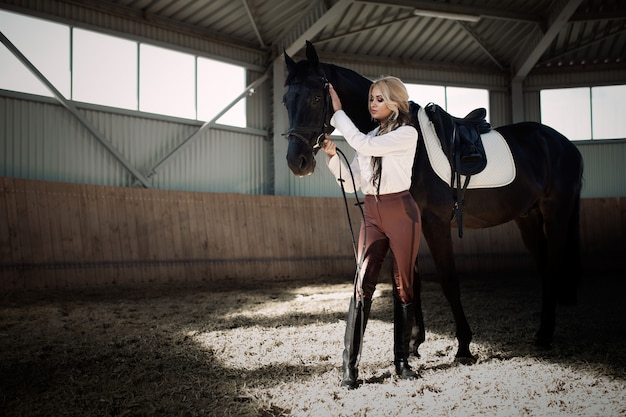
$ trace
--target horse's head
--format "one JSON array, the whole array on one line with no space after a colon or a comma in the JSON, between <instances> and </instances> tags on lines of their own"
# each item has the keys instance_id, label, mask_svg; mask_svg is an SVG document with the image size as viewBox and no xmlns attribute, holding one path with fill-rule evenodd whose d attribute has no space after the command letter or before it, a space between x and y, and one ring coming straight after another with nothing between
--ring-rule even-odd
<instances>
[{"instance_id":1,"label":"horse's head","mask_svg":"<svg viewBox=\"0 0 626 417\"><path fill-rule=\"evenodd\" d=\"M328 81L321 66L316 52L312 44L307 41L306 55L307 59L297 63L284 52L288 73L285 83L287 90L283 98L283 103L287 109L289 121L289 128L285 134L288 139L287 161L290 169L296 176L305 176L313 173L315 168L315 156L323 144L325 133L330 133L334 130L330 125L330 121L333 111L328 89Z\"/></svg>"}]
</instances>

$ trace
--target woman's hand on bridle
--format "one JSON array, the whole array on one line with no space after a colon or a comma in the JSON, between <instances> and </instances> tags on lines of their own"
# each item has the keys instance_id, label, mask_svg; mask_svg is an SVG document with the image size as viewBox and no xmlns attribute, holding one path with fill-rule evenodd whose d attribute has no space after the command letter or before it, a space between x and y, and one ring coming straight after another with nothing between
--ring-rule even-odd
<instances>
[{"instance_id":1,"label":"woman's hand on bridle","mask_svg":"<svg viewBox=\"0 0 626 417\"><path fill-rule=\"evenodd\" d=\"M336 155L336 145L333 141L329 140L329 136L326 133L325 138L325 139L322 145L322 149L325 153L331 157L335 155Z\"/></svg>"},{"instance_id":2,"label":"woman's hand on bridle","mask_svg":"<svg viewBox=\"0 0 626 417\"><path fill-rule=\"evenodd\" d=\"M342 109L342 105L340 100L333 86L329 82L329 92L332 104L333 109L335 112Z\"/></svg>"}]
</instances>

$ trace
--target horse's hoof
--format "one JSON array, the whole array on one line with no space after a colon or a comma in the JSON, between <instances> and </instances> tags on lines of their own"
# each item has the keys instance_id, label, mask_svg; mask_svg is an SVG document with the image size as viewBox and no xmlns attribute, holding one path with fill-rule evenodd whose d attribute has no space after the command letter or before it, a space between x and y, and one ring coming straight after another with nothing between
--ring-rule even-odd
<instances>
[{"instance_id":1,"label":"horse's hoof","mask_svg":"<svg viewBox=\"0 0 626 417\"><path fill-rule=\"evenodd\" d=\"M359 385L357 380L358 374L358 369L350 367L343 369L343 377L342 381L340 385L342 388L346 388L350 390L356 389Z\"/></svg>"},{"instance_id":2,"label":"horse's hoof","mask_svg":"<svg viewBox=\"0 0 626 417\"><path fill-rule=\"evenodd\" d=\"M358 382L356 381L347 380L343 380L340 385L341 388L349 390L354 390L358 388L359 386Z\"/></svg>"},{"instance_id":3,"label":"horse's hoof","mask_svg":"<svg viewBox=\"0 0 626 417\"><path fill-rule=\"evenodd\" d=\"M477 361L476 357L475 357L471 355L469 356L456 356L454 361L463 365L472 365L476 363Z\"/></svg>"},{"instance_id":4,"label":"horse's hoof","mask_svg":"<svg viewBox=\"0 0 626 417\"><path fill-rule=\"evenodd\" d=\"M552 345L551 341L544 340L539 338L536 338L534 342L534 346L538 349L544 351L550 350L552 349Z\"/></svg>"},{"instance_id":5,"label":"horse's hoof","mask_svg":"<svg viewBox=\"0 0 626 417\"><path fill-rule=\"evenodd\" d=\"M547 336L540 331L535 335L534 344L534 346L539 349L542 350L550 350L552 347L552 336Z\"/></svg>"},{"instance_id":6,"label":"horse's hoof","mask_svg":"<svg viewBox=\"0 0 626 417\"><path fill-rule=\"evenodd\" d=\"M477 359L477 358L472 355L469 349L470 348L459 348L459 349L456 354L455 358L455 362L457 362L466 365L470 365L476 363Z\"/></svg>"},{"instance_id":7,"label":"horse's hoof","mask_svg":"<svg viewBox=\"0 0 626 417\"><path fill-rule=\"evenodd\" d=\"M413 370L409 364L407 359L400 359L394 361L397 376L401 379L409 380L413 380L419 378L418 373Z\"/></svg>"}]
</instances>

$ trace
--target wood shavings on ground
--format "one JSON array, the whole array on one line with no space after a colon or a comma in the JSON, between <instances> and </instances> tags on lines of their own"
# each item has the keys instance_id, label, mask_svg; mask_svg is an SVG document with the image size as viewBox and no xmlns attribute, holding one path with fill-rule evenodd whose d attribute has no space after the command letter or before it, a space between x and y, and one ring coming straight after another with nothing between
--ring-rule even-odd
<instances>
[{"instance_id":1,"label":"wood shavings on ground","mask_svg":"<svg viewBox=\"0 0 626 417\"><path fill-rule=\"evenodd\" d=\"M535 276L519 273L462 276L462 300L475 336L471 347L478 360L472 366L455 362L454 322L439 285L430 277L424 277L422 300L428 338L420 348L421 357L410 359L421 378L411 382L394 378L391 286L381 277L365 336L360 368L361 388L349 392L339 387L345 318L352 289L351 279L331 278L304 280L232 280L124 288L40 291L5 294L0 297L0 415L5 416L375 416L442 416L626 417L626 308L622 301L625 285L622 272L586 273L578 307L559 307L554 347L539 352L531 343L539 321L539 293Z\"/></svg>"}]
</instances>

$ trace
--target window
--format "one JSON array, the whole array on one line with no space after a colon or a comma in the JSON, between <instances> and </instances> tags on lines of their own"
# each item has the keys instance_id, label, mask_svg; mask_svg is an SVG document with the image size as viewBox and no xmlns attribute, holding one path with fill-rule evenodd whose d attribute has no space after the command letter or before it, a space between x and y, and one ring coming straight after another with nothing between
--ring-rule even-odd
<instances>
[{"instance_id":1,"label":"window","mask_svg":"<svg viewBox=\"0 0 626 417\"><path fill-rule=\"evenodd\" d=\"M212 119L246 89L245 68L177 51L64 25L0 10L0 30L53 85L67 99L127 109L207 121ZM10 90L48 96L54 96L4 45L0 45L0 89ZM241 99L228 111L219 118L217 123L246 127L246 99Z\"/></svg>"},{"instance_id":2,"label":"window","mask_svg":"<svg viewBox=\"0 0 626 417\"><path fill-rule=\"evenodd\" d=\"M593 139L602 139L626 138L626 118L624 118L624 109L626 106L626 85L621 85L617 86L611 86L595 87L591 88L592 104L592 113Z\"/></svg>"},{"instance_id":3,"label":"window","mask_svg":"<svg viewBox=\"0 0 626 417\"><path fill-rule=\"evenodd\" d=\"M543 90L540 92L541 114L541 122L559 131L571 140L626 138L626 120L622 117L623 109L626 104L626 84L617 86L587 87Z\"/></svg>"},{"instance_id":4,"label":"window","mask_svg":"<svg viewBox=\"0 0 626 417\"><path fill-rule=\"evenodd\" d=\"M432 102L443 108L452 115L458 117L463 117L476 108L485 107L489 113L489 95L488 90L484 89L453 87L413 84L406 84L410 99L424 107L429 103Z\"/></svg>"},{"instance_id":5,"label":"window","mask_svg":"<svg viewBox=\"0 0 626 417\"><path fill-rule=\"evenodd\" d=\"M127 40L80 29L74 29L73 34L73 96L74 100L135 110L138 108L137 91L137 43Z\"/></svg>"},{"instance_id":6,"label":"window","mask_svg":"<svg viewBox=\"0 0 626 417\"><path fill-rule=\"evenodd\" d=\"M43 75L66 98L70 97L70 34L68 26L53 23L43 20L6 12L0 10L0 27L2 32L9 40ZM52 92L4 46L0 43L0 88L10 90L46 96L53 96Z\"/></svg>"},{"instance_id":7,"label":"window","mask_svg":"<svg viewBox=\"0 0 626 417\"><path fill-rule=\"evenodd\" d=\"M489 95L488 90L484 89L453 87L446 87L446 96L447 112L457 117L464 117L473 110L477 108L482 107L487 110L487 118L488 120L489 104Z\"/></svg>"},{"instance_id":8,"label":"window","mask_svg":"<svg viewBox=\"0 0 626 417\"><path fill-rule=\"evenodd\" d=\"M144 44L140 44L140 99L139 110L195 119L195 61L194 56L187 54Z\"/></svg>"},{"instance_id":9,"label":"window","mask_svg":"<svg viewBox=\"0 0 626 417\"><path fill-rule=\"evenodd\" d=\"M212 119L244 91L245 81L245 72L242 67L213 60L204 58L198 58L197 66L198 68L198 119L208 121ZM245 113L246 109L245 98L238 101L237 104L218 119L219 123L231 125L245 127L246 123Z\"/></svg>"},{"instance_id":10,"label":"window","mask_svg":"<svg viewBox=\"0 0 626 417\"><path fill-rule=\"evenodd\" d=\"M423 107L432 102L437 104L445 109L446 99L445 86L439 86L415 84L408 84L407 82L406 86L410 99L411 100Z\"/></svg>"},{"instance_id":11,"label":"window","mask_svg":"<svg viewBox=\"0 0 626 417\"><path fill-rule=\"evenodd\" d=\"M591 139L591 120L589 88L572 88L566 89L544 90L540 92L541 112L541 122L557 130L571 140L586 139Z\"/></svg>"}]
</instances>

